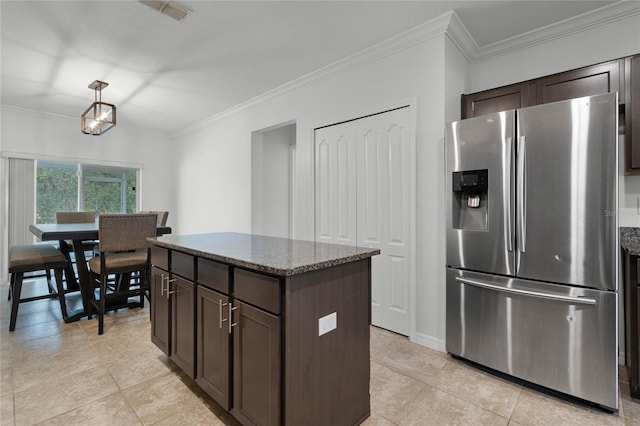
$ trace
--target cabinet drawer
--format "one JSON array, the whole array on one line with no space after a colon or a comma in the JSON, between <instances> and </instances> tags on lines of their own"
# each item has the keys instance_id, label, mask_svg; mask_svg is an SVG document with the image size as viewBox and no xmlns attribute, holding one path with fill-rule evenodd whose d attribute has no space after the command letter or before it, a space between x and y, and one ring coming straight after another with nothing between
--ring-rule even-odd
<instances>
[{"instance_id":1,"label":"cabinet drawer","mask_svg":"<svg viewBox=\"0 0 640 426\"><path fill-rule=\"evenodd\" d=\"M234 297L276 314L280 314L281 310L280 303L280 280L276 278L240 269L234 269Z\"/></svg>"},{"instance_id":2,"label":"cabinet drawer","mask_svg":"<svg viewBox=\"0 0 640 426\"><path fill-rule=\"evenodd\" d=\"M198 258L197 279L198 283L224 294L229 294L229 266L209 259Z\"/></svg>"},{"instance_id":3,"label":"cabinet drawer","mask_svg":"<svg viewBox=\"0 0 640 426\"><path fill-rule=\"evenodd\" d=\"M194 268L194 257L191 255L175 251L172 251L171 260L171 272L192 281L196 280L195 279Z\"/></svg>"},{"instance_id":4,"label":"cabinet drawer","mask_svg":"<svg viewBox=\"0 0 640 426\"><path fill-rule=\"evenodd\" d=\"M168 270L169 268L169 251L170 250L155 246L151 246L150 250L151 254L151 264L161 269Z\"/></svg>"}]
</instances>

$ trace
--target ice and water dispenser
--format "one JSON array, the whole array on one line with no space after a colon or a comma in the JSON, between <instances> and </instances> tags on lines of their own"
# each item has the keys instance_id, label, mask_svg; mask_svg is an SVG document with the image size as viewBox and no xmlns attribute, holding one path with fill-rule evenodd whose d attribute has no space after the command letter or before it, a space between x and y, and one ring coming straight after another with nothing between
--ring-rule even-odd
<instances>
[{"instance_id":1,"label":"ice and water dispenser","mask_svg":"<svg viewBox=\"0 0 640 426\"><path fill-rule=\"evenodd\" d=\"M488 205L487 201L488 189L488 169L474 170L453 172L452 177L452 189L453 193L452 202L452 224L454 229L477 230L488 230Z\"/></svg>"}]
</instances>

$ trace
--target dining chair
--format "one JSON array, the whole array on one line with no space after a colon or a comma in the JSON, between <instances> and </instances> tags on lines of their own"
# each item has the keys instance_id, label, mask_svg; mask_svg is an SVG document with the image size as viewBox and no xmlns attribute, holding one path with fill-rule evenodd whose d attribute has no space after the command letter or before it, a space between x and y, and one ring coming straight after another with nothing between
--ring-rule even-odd
<instances>
[{"instance_id":1,"label":"dining chair","mask_svg":"<svg viewBox=\"0 0 640 426\"><path fill-rule=\"evenodd\" d=\"M71 212L56 212L56 221L58 224L75 223L91 223L95 222L96 218L96 212L80 212L75 211Z\"/></svg>"},{"instance_id":2,"label":"dining chair","mask_svg":"<svg viewBox=\"0 0 640 426\"><path fill-rule=\"evenodd\" d=\"M18 309L20 303L28 302L48 298L57 298L60 304L63 320L67 321L67 313L62 282L63 271L67 265L67 261L62 253L56 248L49 244L34 244L32 245L21 245L11 246L9 250L9 273L11 273L9 291L9 300L11 300L11 307L9 331L14 331L17 317ZM21 294L23 285L24 273L46 271L48 294L22 298ZM49 270L54 269L56 283L56 287L53 286Z\"/></svg>"},{"instance_id":3,"label":"dining chair","mask_svg":"<svg viewBox=\"0 0 640 426\"><path fill-rule=\"evenodd\" d=\"M96 212L60 211L62 212L56 212L56 223L59 224L82 223L94 223L96 219ZM70 265L75 265L75 256L72 257L73 251L73 245L72 241L60 241L60 248ZM93 255L93 251L99 242L92 240L88 240L86 241L82 241L82 244L85 254Z\"/></svg>"},{"instance_id":4,"label":"dining chair","mask_svg":"<svg viewBox=\"0 0 640 426\"><path fill-rule=\"evenodd\" d=\"M99 247L100 255L89 259L89 269L92 281L96 283L99 290L99 299L93 296L91 301L98 315L98 335L104 334L104 316L107 308L112 309L138 307L144 307L144 296L148 286L150 259L149 249L150 245L146 238L156 237L157 214L100 214L99 219ZM108 279L110 275L118 275L123 278L115 285L108 285ZM132 286L128 277L135 272L139 273L139 282ZM139 296L139 302L129 302L129 297Z\"/></svg>"},{"instance_id":5,"label":"dining chair","mask_svg":"<svg viewBox=\"0 0 640 426\"><path fill-rule=\"evenodd\" d=\"M157 214L157 227L166 226L167 221L169 213L168 211L141 211L138 213L143 214ZM149 301L150 299L150 292L146 291L146 297ZM136 280L140 277L138 277L134 275L132 279Z\"/></svg>"},{"instance_id":6,"label":"dining chair","mask_svg":"<svg viewBox=\"0 0 640 426\"><path fill-rule=\"evenodd\" d=\"M168 211L142 211L139 213L150 213L157 214L157 226L166 226L167 221L169 213Z\"/></svg>"},{"instance_id":7,"label":"dining chair","mask_svg":"<svg viewBox=\"0 0 640 426\"><path fill-rule=\"evenodd\" d=\"M56 212L56 223L60 224L79 223L94 223L96 219L96 212ZM83 241L83 246L86 252L92 251L95 246L97 245L97 241L90 241ZM71 242L66 242L69 244Z\"/></svg>"}]
</instances>

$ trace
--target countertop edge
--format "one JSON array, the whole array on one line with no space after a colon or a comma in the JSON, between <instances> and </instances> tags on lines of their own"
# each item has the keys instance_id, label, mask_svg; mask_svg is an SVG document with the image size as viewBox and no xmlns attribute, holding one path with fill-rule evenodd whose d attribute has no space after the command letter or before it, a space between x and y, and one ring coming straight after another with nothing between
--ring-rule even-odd
<instances>
[{"instance_id":1,"label":"countertop edge","mask_svg":"<svg viewBox=\"0 0 640 426\"><path fill-rule=\"evenodd\" d=\"M280 276L292 276L353 262L365 259L381 253L380 249L369 249L365 252L358 253L340 258L311 264L303 265L293 268L288 269L276 268L265 265L220 255L209 252L205 252L186 246L180 245L158 240L154 238L149 238L148 241L153 245L176 250L196 256L209 259L259 272L263 272Z\"/></svg>"}]
</instances>

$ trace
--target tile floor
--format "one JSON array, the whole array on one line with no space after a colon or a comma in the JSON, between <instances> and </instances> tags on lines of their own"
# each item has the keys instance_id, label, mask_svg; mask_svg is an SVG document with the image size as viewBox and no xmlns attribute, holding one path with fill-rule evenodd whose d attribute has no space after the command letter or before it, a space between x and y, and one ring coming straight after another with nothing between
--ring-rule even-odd
<instances>
[{"instance_id":1,"label":"tile floor","mask_svg":"<svg viewBox=\"0 0 640 426\"><path fill-rule=\"evenodd\" d=\"M131 425L234 425L238 424L177 369L150 341L149 307L111 313L105 321L105 335L98 336L96 319L67 324L62 322L57 301L47 300L21 304L15 332L8 332L10 306L6 299L7 284L0 286L0 425L84 425L88 424ZM441 353L410 342L404 337L373 327L371 331L371 416L364 425L521 425L534 424L557 425L623 425L640 424L640 403L630 400L627 383L621 382L621 411L617 414L610 414L534 391L513 382L486 373ZM24 289L33 288L41 284L31 281Z\"/></svg>"}]
</instances>

